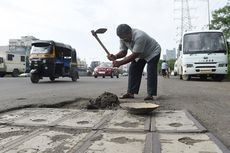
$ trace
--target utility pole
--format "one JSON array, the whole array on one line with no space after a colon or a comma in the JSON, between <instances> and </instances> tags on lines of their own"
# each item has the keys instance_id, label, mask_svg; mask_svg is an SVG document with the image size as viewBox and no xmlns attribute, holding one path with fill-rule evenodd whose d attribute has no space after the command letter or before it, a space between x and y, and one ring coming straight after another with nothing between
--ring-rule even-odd
<instances>
[{"instance_id":1,"label":"utility pole","mask_svg":"<svg viewBox=\"0 0 230 153\"><path fill-rule=\"evenodd\" d=\"M210 20L211 22L210 17L210 0L198 0L201 1L205 1L205 4L207 1L207 15L208 19L207 24L209 25L205 26L209 29L207 30L210 30L210 23L211 25Z\"/></svg>"},{"instance_id":2,"label":"utility pole","mask_svg":"<svg viewBox=\"0 0 230 153\"><path fill-rule=\"evenodd\" d=\"M210 7L209 0L207 0L208 6L208 30L210 30Z\"/></svg>"}]
</instances>

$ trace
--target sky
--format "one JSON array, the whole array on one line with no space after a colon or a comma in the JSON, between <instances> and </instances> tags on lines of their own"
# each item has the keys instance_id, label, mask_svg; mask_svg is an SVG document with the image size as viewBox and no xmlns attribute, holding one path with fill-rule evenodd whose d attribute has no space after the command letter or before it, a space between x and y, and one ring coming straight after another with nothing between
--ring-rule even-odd
<instances>
[{"instance_id":1,"label":"sky","mask_svg":"<svg viewBox=\"0 0 230 153\"><path fill-rule=\"evenodd\" d=\"M75 48L78 56L81 60L85 60L89 66L91 61L108 61L106 54L94 37L92 36L91 31L100 28L106 28L108 29L105 34L98 35L101 40L110 53L116 54L119 50L119 40L116 34L116 27L120 24L124 23L129 24L132 28L136 28L142 30L159 42L162 48L162 52L161 55L165 54L165 49L170 49L177 48L177 42L180 29L180 8L181 0L0 0L0 46L4 46L8 45L10 39L19 39L23 36L33 36L42 40L52 40L68 44ZM197 30L204 29L208 23L208 0L189 0L190 12L192 26ZM213 11L226 5L230 0L209 0L210 15L212 11Z\"/></svg>"}]
</instances>

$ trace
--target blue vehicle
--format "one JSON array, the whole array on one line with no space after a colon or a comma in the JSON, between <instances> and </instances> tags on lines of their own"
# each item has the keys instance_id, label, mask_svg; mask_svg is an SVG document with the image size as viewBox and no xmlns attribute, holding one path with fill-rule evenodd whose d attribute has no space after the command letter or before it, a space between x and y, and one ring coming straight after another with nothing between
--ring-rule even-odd
<instances>
[{"instance_id":1,"label":"blue vehicle","mask_svg":"<svg viewBox=\"0 0 230 153\"><path fill-rule=\"evenodd\" d=\"M51 41L40 40L32 43L32 46L30 54L30 70L31 76L30 78L32 83L38 83L41 78L45 77L49 77L51 81L53 81L57 78L62 77L69 77L73 80L71 81L76 81L79 77L78 73L76 52L75 49L68 45L50 40Z\"/></svg>"}]
</instances>

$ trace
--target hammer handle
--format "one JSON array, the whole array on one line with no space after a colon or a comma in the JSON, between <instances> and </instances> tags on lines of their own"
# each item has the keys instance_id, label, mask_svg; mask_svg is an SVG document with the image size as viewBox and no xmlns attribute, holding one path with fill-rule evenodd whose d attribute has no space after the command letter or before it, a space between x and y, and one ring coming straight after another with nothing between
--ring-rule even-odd
<instances>
[{"instance_id":1,"label":"hammer handle","mask_svg":"<svg viewBox=\"0 0 230 153\"><path fill-rule=\"evenodd\" d=\"M102 47L105 51L107 54L107 55L111 55L110 54L109 52L100 40L97 35L93 35Z\"/></svg>"}]
</instances>

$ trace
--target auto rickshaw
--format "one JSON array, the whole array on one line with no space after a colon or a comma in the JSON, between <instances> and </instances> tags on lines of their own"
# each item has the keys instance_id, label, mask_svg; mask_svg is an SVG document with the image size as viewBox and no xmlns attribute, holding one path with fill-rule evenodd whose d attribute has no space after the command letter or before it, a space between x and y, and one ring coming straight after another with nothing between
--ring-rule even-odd
<instances>
[{"instance_id":1,"label":"auto rickshaw","mask_svg":"<svg viewBox=\"0 0 230 153\"><path fill-rule=\"evenodd\" d=\"M50 80L53 81L57 78L62 77L70 77L75 83L79 77L78 70L77 66L76 53L75 49L68 45L50 40L49 41L43 40L39 40L34 42L33 41L30 53L30 70L31 76L30 78L32 83L38 83L41 78L45 77L49 77Z\"/></svg>"}]
</instances>

